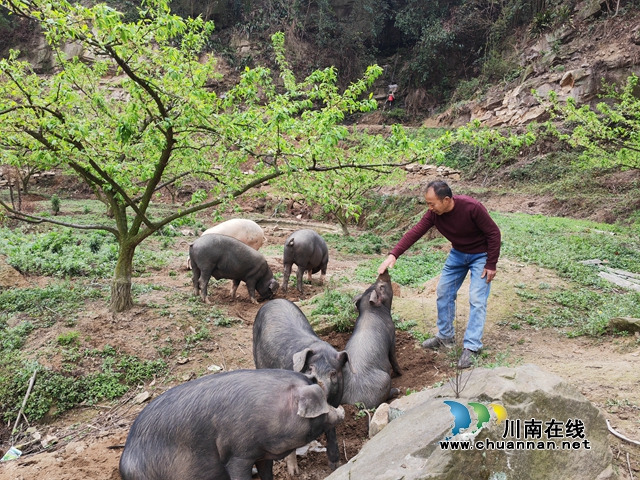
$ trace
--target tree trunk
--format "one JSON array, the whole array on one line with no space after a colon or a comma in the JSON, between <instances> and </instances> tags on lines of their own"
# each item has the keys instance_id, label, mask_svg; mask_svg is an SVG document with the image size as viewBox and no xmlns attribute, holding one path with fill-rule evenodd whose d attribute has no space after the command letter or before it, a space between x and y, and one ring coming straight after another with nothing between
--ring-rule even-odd
<instances>
[{"instance_id":1,"label":"tree trunk","mask_svg":"<svg viewBox=\"0 0 640 480\"><path fill-rule=\"evenodd\" d=\"M342 230L343 236L350 236L350 233L347 227L348 219L338 210L337 209L334 213L340 225Z\"/></svg>"},{"instance_id":2,"label":"tree trunk","mask_svg":"<svg viewBox=\"0 0 640 480\"><path fill-rule=\"evenodd\" d=\"M125 241L121 241L119 249L119 254L114 276L111 287L111 298L110 307L113 312L121 312L133 307L133 302L131 292L131 283L133 258L136 246Z\"/></svg>"}]
</instances>

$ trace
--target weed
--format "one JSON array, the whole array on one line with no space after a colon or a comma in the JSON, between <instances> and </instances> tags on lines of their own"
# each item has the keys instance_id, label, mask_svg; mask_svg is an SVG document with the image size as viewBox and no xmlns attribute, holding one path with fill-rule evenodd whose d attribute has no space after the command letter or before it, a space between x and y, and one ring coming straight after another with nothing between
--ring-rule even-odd
<instances>
[{"instance_id":1,"label":"weed","mask_svg":"<svg viewBox=\"0 0 640 480\"><path fill-rule=\"evenodd\" d=\"M208 329L205 325L201 325L199 329L192 335L189 335L185 337L186 344L186 348L189 348L194 345L202 341L210 338L210 334Z\"/></svg>"},{"instance_id":2,"label":"weed","mask_svg":"<svg viewBox=\"0 0 640 480\"><path fill-rule=\"evenodd\" d=\"M71 331L66 333L58 335L57 341L58 345L63 346L69 346L77 344L79 341L79 333L76 331Z\"/></svg>"},{"instance_id":3,"label":"weed","mask_svg":"<svg viewBox=\"0 0 640 480\"><path fill-rule=\"evenodd\" d=\"M228 317L221 314L221 315L215 318L214 322L213 322L215 326L225 327L229 327L233 326L233 325L241 322L241 320L236 318Z\"/></svg>"},{"instance_id":4,"label":"weed","mask_svg":"<svg viewBox=\"0 0 640 480\"><path fill-rule=\"evenodd\" d=\"M516 366L522 362L522 359L518 359L513 362L509 360L510 354L510 350L505 352L498 352L495 356L494 360L491 362L483 363L484 368L510 367Z\"/></svg>"},{"instance_id":5,"label":"weed","mask_svg":"<svg viewBox=\"0 0 640 480\"><path fill-rule=\"evenodd\" d=\"M356 411L354 418L357 419L364 417L365 415L369 417L370 419L371 414L375 412L376 408L367 409L363 403L359 402L355 403L355 405L357 409L357 413Z\"/></svg>"}]
</instances>

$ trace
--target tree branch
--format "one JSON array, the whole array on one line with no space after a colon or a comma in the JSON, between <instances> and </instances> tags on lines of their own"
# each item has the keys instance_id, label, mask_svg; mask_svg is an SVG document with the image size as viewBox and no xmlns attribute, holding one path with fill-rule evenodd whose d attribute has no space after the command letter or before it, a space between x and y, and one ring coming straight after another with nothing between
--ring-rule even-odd
<instances>
[{"instance_id":1,"label":"tree branch","mask_svg":"<svg viewBox=\"0 0 640 480\"><path fill-rule=\"evenodd\" d=\"M153 233L174 220L199 211L221 204L224 201L220 199L216 199L187 209L169 216L155 224L155 230L146 229L135 236L132 240L135 244L138 244ZM236 190L230 194L232 197L236 198L249 190L270 180L281 176L284 172L277 170L272 173L259 178Z\"/></svg>"}]
</instances>

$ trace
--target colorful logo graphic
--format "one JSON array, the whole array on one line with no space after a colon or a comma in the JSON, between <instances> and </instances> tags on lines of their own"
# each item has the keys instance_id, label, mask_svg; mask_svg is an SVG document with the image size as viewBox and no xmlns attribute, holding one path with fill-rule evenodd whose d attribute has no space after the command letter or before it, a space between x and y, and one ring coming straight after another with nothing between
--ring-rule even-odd
<instances>
[{"instance_id":1,"label":"colorful logo graphic","mask_svg":"<svg viewBox=\"0 0 640 480\"><path fill-rule=\"evenodd\" d=\"M454 424L452 428L452 436L447 438L447 440L459 434L461 430L468 431L472 422L470 411L464 404L454 401L447 400L443 402L449 407L451 412L454 417ZM491 415L489 410L486 405L475 402L469 402L468 405L472 407L477 419L476 428L470 433L475 434L486 424L490 421ZM503 405L496 404L489 404L495 414L498 425L508 418L507 412Z\"/></svg>"}]
</instances>

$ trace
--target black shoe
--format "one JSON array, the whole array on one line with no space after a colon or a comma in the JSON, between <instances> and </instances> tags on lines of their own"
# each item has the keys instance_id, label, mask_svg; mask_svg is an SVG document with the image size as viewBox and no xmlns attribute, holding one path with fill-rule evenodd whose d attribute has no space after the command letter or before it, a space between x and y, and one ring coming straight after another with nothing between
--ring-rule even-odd
<instances>
[{"instance_id":1,"label":"black shoe","mask_svg":"<svg viewBox=\"0 0 640 480\"><path fill-rule=\"evenodd\" d=\"M465 348L462 354L459 359L457 366L458 369L465 369L470 367L476 363L477 356L477 352Z\"/></svg>"},{"instance_id":2,"label":"black shoe","mask_svg":"<svg viewBox=\"0 0 640 480\"><path fill-rule=\"evenodd\" d=\"M436 350L440 347L451 348L455 345L455 339L443 339L437 336L428 339L421 344L422 348Z\"/></svg>"}]
</instances>

